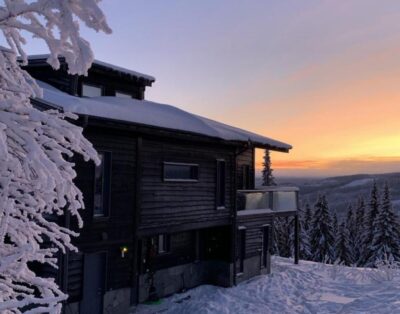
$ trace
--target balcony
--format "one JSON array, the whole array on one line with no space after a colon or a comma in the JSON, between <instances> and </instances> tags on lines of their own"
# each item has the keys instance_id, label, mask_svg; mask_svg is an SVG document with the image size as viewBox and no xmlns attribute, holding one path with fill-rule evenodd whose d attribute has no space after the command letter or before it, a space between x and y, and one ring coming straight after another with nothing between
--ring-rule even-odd
<instances>
[{"instance_id":1,"label":"balcony","mask_svg":"<svg viewBox=\"0 0 400 314\"><path fill-rule=\"evenodd\" d=\"M288 187L273 186L269 187L263 187L262 189L252 190L237 190L237 215L239 216L257 214L263 214L270 213L284 216L296 214L298 207L298 188L294 187Z\"/></svg>"}]
</instances>

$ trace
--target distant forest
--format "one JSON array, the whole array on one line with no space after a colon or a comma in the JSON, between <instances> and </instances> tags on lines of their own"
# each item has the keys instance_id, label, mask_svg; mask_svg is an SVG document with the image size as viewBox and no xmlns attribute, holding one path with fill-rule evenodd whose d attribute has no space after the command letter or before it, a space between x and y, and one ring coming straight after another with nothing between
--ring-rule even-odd
<instances>
[{"instance_id":1,"label":"distant forest","mask_svg":"<svg viewBox=\"0 0 400 314\"><path fill-rule=\"evenodd\" d=\"M313 203L303 202L300 209L300 259L331 263L336 262L351 266L368 267L374 267L383 261L400 262L400 223L398 214L394 211L391 196L391 188L388 183L380 185L373 181L367 198L361 195L356 198L352 202L348 202L346 213L339 218L335 210L331 209L325 193L319 194ZM273 253L285 257L293 256L294 240L294 218L279 218L274 225L274 242Z\"/></svg>"}]
</instances>

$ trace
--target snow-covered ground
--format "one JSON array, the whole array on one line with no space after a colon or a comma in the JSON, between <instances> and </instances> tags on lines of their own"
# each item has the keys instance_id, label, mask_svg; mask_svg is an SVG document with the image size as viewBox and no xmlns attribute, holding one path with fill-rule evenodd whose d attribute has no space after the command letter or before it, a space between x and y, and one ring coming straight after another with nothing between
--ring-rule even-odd
<instances>
[{"instance_id":1,"label":"snow-covered ground","mask_svg":"<svg viewBox=\"0 0 400 314\"><path fill-rule=\"evenodd\" d=\"M237 314L248 313L255 314L280 313L365 313L384 314L400 313L400 275L397 273L392 280L387 280L385 272L381 270L344 267L301 261L300 265L294 265L292 260L274 257L273 262L273 274L265 276L259 276L232 288L223 288L207 285L201 286L184 293L175 295L161 300L160 304L152 305L143 304L132 310L132 313L146 314L155 313L193 314L198 313L233 313Z\"/></svg>"}]
</instances>

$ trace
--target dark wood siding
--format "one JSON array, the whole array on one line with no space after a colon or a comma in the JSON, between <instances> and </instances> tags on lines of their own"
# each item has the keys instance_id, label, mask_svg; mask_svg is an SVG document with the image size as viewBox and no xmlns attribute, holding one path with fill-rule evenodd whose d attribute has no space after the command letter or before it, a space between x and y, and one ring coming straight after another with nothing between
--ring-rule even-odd
<instances>
[{"instance_id":1,"label":"dark wood siding","mask_svg":"<svg viewBox=\"0 0 400 314\"><path fill-rule=\"evenodd\" d=\"M110 209L108 217L93 217L94 166L92 162L77 161L76 168L78 175L75 182L84 195L85 209L81 212L84 220L84 226L75 242L82 253L90 252L103 251L107 252L107 266L108 270L107 283L107 289L114 289L131 285L132 248L134 231L135 191L136 155L136 137L122 132L88 127L85 131L85 135L93 144L97 150L111 152L111 190ZM128 246L129 252L126 257L121 258L120 246Z\"/></svg>"},{"instance_id":2,"label":"dark wood siding","mask_svg":"<svg viewBox=\"0 0 400 314\"><path fill-rule=\"evenodd\" d=\"M245 257L248 258L253 256L260 255L260 251L262 248L262 237L263 235L262 230L262 226L269 223L272 227L273 221L273 215L269 214L256 214L254 215L238 216L237 221L237 225L246 227L246 248L245 253L246 253ZM269 244L271 248L272 242L271 237L269 237Z\"/></svg>"},{"instance_id":3,"label":"dark wood siding","mask_svg":"<svg viewBox=\"0 0 400 314\"><path fill-rule=\"evenodd\" d=\"M255 167L254 159L255 157L255 152L254 148L250 148L240 153L237 157L237 172L236 170L237 178L237 189L254 189ZM246 187L246 185L244 181L244 176L243 169L244 171L244 166L248 166L249 168L249 186Z\"/></svg>"},{"instance_id":4,"label":"dark wood siding","mask_svg":"<svg viewBox=\"0 0 400 314\"><path fill-rule=\"evenodd\" d=\"M192 143L157 141L144 138L142 148L142 160L141 201L141 209L139 230L143 234L174 232L217 225L228 224L230 220L231 207L233 206L231 199L232 178L230 169L233 165L234 154L232 149L221 146L201 145L196 145ZM198 182L164 182L163 177L163 165L165 161L173 162L192 163L198 164L199 178ZM216 159L225 159L227 165L226 188L226 205L224 209L216 209Z\"/></svg>"}]
</instances>

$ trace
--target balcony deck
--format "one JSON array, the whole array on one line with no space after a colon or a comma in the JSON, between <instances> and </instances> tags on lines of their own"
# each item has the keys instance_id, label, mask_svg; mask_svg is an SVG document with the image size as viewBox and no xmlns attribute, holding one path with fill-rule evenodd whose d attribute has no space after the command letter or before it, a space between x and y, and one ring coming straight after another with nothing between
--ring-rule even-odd
<instances>
[{"instance_id":1,"label":"balcony deck","mask_svg":"<svg viewBox=\"0 0 400 314\"><path fill-rule=\"evenodd\" d=\"M260 189L248 190L237 190L237 215L239 216L263 214L268 214L280 216L296 215L298 210L298 193L299 189L297 187L275 186L271 186L267 187L264 187Z\"/></svg>"}]
</instances>

